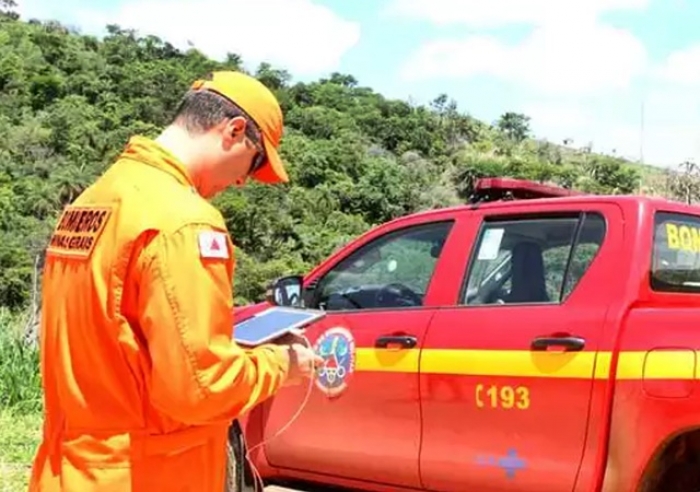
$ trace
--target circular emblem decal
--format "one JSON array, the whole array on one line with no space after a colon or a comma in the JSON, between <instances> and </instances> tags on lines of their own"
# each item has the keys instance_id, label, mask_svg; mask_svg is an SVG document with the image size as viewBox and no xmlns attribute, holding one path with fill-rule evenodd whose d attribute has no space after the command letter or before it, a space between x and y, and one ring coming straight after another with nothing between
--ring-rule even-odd
<instances>
[{"instance_id":1,"label":"circular emblem decal","mask_svg":"<svg viewBox=\"0 0 700 492\"><path fill-rule=\"evenodd\" d=\"M346 328L336 327L328 330L322 334L316 342L314 349L324 360L323 364L319 370L315 382L317 387L330 397L337 396L347 388L349 378L355 370L355 343L351 333Z\"/></svg>"}]
</instances>

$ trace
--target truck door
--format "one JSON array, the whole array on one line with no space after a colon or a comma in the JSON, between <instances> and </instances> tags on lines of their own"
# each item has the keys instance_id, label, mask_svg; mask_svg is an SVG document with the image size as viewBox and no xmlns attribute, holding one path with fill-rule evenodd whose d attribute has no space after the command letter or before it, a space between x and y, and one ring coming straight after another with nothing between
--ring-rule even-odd
<instances>
[{"instance_id":1,"label":"truck door","mask_svg":"<svg viewBox=\"0 0 700 492\"><path fill-rule=\"evenodd\" d=\"M614 279L616 252L622 242L620 228L608 225L621 223L622 213L615 205L597 204L548 212L540 205L523 205L521 214L497 215L497 211L474 213L473 241L464 244L464 263L453 265L464 278L454 307L438 310L428 329L420 364L423 423L423 440L420 461L423 487L434 490L462 492L469 490L489 492L560 492L573 489L584 451L598 347L610 298L607 287Z\"/></svg>"},{"instance_id":2,"label":"truck door","mask_svg":"<svg viewBox=\"0 0 700 492\"><path fill-rule=\"evenodd\" d=\"M311 273L307 306L327 310L327 317L307 329L307 335L327 362L315 381L315 387L298 419L286 430L277 436L278 431L286 426L304 400L307 390L305 386L285 389L272 400L264 427L265 451L270 465L285 469L285 474L293 476L292 470L420 488L418 464L421 430L418 365L420 348L430 320L436 312L434 299L441 286L434 282L442 256L442 251L453 224L452 220L427 221L380 232L333 258L317 273Z\"/></svg>"}]
</instances>

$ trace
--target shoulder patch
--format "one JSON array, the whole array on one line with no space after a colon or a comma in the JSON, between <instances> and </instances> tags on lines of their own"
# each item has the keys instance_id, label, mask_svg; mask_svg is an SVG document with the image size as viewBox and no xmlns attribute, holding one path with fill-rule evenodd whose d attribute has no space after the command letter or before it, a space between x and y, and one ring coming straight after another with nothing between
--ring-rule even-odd
<instances>
[{"instance_id":1,"label":"shoulder patch","mask_svg":"<svg viewBox=\"0 0 700 492\"><path fill-rule=\"evenodd\" d=\"M204 231L199 232L198 239L199 249L201 258L209 258L228 259L230 255L228 245L226 234L222 232L212 231Z\"/></svg>"},{"instance_id":2,"label":"shoulder patch","mask_svg":"<svg viewBox=\"0 0 700 492\"><path fill-rule=\"evenodd\" d=\"M91 254L112 213L112 207L106 206L68 206L64 210L50 239L46 254L78 258L88 258Z\"/></svg>"}]
</instances>

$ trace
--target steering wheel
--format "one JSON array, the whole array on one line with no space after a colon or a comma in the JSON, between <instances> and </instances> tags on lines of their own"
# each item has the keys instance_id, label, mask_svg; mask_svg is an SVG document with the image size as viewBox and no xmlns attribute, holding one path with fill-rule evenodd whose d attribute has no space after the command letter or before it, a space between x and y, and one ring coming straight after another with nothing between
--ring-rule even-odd
<instances>
[{"instance_id":1,"label":"steering wheel","mask_svg":"<svg viewBox=\"0 0 700 492\"><path fill-rule=\"evenodd\" d=\"M378 290L375 299L376 305L379 307L402 307L421 306L423 301L421 296L408 287L400 283L390 283Z\"/></svg>"}]
</instances>

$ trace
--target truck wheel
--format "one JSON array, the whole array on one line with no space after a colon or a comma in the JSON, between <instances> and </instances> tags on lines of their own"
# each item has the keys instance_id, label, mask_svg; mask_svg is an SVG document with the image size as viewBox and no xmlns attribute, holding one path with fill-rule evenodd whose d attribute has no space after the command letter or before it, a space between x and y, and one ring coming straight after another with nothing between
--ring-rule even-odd
<instances>
[{"instance_id":1,"label":"truck wheel","mask_svg":"<svg viewBox=\"0 0 700 492\"><path fill-rule=\"evenodd\" d=\"M253 492L255 489L252 479L252 475L245 456L245 444L239 422L235 420L229 428L226 450L227 454L226 473L225 492Z\"/></svg>"},{"instance_id":2,"label":"truck wheel","mask_svg":"<svg viewBox=\"0 0 700 492\"><path fill-rule=\"evenodd\" d=\"M700 431L692 431L677 436L661 450L648 466L641 484L638 490L642 492L691 492L700 490Z\"/></svg>"},{"instance_id":3,"label":"truck wheel","mask_svg":"<svg viewBox=\"0 0 700 492\"><path fill-rule=\"evenodd\" d=\"M655 490L659 492L690 492L699 490L700 486L700 475L697 464L685 463L678 463L671 466L671 468L665 473L658 486Z\"/></svg>"}]
</instances>

